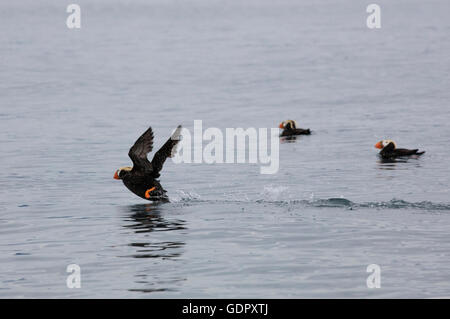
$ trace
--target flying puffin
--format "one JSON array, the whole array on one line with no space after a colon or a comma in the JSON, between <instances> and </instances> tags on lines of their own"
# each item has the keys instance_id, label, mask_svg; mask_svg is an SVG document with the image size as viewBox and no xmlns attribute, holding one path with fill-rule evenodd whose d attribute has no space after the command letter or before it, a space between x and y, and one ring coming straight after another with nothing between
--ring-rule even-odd
<instances>
[{"instance_id":1,"label":"flying puffin","mask_svg":"<svg viewBox=\"0 0 450 319\"><path fill-rule=\"evenodd\" d=\"M171 136L166 142L155 154L151 162L147 159L147 154L153 150L153 134L151 126L137 139L135 143L130 149L128 155L131 159L133 163L133 167L122 167L117 170L114 175L114 179L121 180L129 190L141 198L153 201L169 201L165 191L157 179L167 157L173 157L176 151L176 146L181 138L181 125L179 125Z\"/></svg>"},{"instance_id":2,"label":"flying puffin","mask_svg":"<svg viewBox=\"0 0 450 319\"><path fill-rule=\"evenodd\" d=\"M281 132L280 137L288 136L301 135L310 135L311 133L310 129L305 129L297 128L297 123L293 120L287 120L282 122L281 122L279 126L280 129L283 129L282 134Z\"/></svg>"},{"instance_id":3,"label":"flying puffin","mask_svg":"<svg viewBox=\"0 0 450 319\"><path fill-rule=\"evenodd\" d=\"M393 158L413 155L417 155L419 156L425 153L425 151L419 152L419 150L417 149L411 149L413 150L398 148L397 147L396 143L392 140L382 140L375 144L375 148L381 149L380 153L379 154L382 158L387 159Z\"/></svg>"}]
</instances>

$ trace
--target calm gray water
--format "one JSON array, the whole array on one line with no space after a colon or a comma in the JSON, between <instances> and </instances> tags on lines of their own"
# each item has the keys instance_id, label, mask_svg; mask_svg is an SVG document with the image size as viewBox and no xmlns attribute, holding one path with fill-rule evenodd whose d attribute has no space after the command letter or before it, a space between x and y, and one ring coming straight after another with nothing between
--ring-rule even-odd
<instances>
[{"instance_id":1,"label":"calm gray water","mask_svg":"<svg viewBox=\"0 0 450 319\"><path fill-rule=\"evenodd\" d=\"M366 27L367 2L329 0L313 1L188 1L77 1L82 10L81 30L69 30L65 23L67 2L27 1L0 2L0 224L0 297L127 298L266 297L275 298L316 297L349 298L450 297L450 176L449 159L450 37L449 2L445 0L422 1L418 0L377 1L382 10L382 29L372 31ZM176 164L167 160L161 178L172 203L150 204L132 194L112 177L116 169L131 163L126 153L134 141L148 126L153 126L157 149L179 123L192 130L194 119L203 120L203 127L277 127L280 121L291 118L314 131L313 135L280 145L280 170L275 175L261 175L256 164ZM426 149L424 157L395 163L380 163L373 145L382 138L394 138L399 146ZM68 289L66 267L74 263L81 266L82 288ZM381 266L381 289L369 289L366 285L368 264Z\"/></svg>"}]
</instances>

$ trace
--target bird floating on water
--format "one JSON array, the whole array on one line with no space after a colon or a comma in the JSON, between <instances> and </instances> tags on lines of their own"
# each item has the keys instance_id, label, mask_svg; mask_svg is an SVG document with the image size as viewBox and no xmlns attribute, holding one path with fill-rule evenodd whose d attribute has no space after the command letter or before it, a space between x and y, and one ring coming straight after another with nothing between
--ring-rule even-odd
<instances>
[{"instance_id":1,"label":"bird floating on water","mask_svg":"<svg viewBox=\"0 0 450 319\"><path fill-rule=\"evenodd\" d=\"M379 153L380 156L385 159L392 159L392 158L408 156L415 155L419 156L425 153L425 151L421 151L420 153L418 149L411 149L397 148L397 147L396 143L392 140L382 140L375 144L375 148L380 149L382 150Z\"/></svg>"},{"instance_id":2,"label":"bird floating on water","mask_svg":"<svg viewBox=\"0 0 450 319\"><path fill-rule=\"evenodd\" d=\"M308 129L310 128L306 129L297 128L297 124L296 121L292 120L287 120L282 122L281 122L279 126L280 129L283 129L282 134L281 132L280 137L290 136L301 135L310 135L312 130Z\"/></svg>"}]
</instances>

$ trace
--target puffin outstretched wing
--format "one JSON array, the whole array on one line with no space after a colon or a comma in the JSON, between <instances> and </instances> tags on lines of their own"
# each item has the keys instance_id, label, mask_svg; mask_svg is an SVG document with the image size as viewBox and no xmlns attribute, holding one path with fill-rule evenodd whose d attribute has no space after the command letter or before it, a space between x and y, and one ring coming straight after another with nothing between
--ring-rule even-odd
<instances>
[{"instance_id":1,"label":"puffin outstretched wing","mask_svg":"<svg viewBox=\"0 0 450 319\"><path fill-rule=\"evenodd\" d=\"M176 147L181 139L181 131L182 127L180 124L175 130L171 136L166 142L155 154L152 160L151 165L153 169L153 174L155 178L159 177L159 173L161 170L165 161L169 157L173 157L176 152Z\"/></svg>"},{"instance_id":2,"label":"puffin outstretched wing","mask_svg":"<svg viewBox=\"0 0 450 319\"><path fill-rule=\"evenodd\" d=\"M131 159L133 163L133 170L137 170L149 172L152 171L152 166L147 157L147 154L152 151L153 147L153 134L152 129L150 126L136 141L134 145L130 149L128 154Z\"/></svg>"}]
</instances>

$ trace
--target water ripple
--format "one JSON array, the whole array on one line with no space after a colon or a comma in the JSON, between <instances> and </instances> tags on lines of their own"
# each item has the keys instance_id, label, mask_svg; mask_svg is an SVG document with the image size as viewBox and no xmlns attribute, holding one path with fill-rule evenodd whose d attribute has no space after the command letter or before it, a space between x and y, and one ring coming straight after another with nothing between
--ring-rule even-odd
<instances>
[{"instance_id":1,"label":"water ripple","mask_svg":"<svg viewBox=\"0 0 450 319\"><path fill-rule=\"evenodd\" d=\"M369 202L357 203L345 198L335 198L306 200L266 200L262 199L254 200L204 200L195 198L184 198L177 202L186 204L193 203L218 203L222 204L231 203L248 203L271 204L278 206L296 206L322 208L340 208L353 209L364 208L387 209L412 209L434 211L450 211L450 204L444 203L437 203L429 201L414 202L410 202L400 199L393 199L389 201Z\"/></svg>"}]
</instances>

